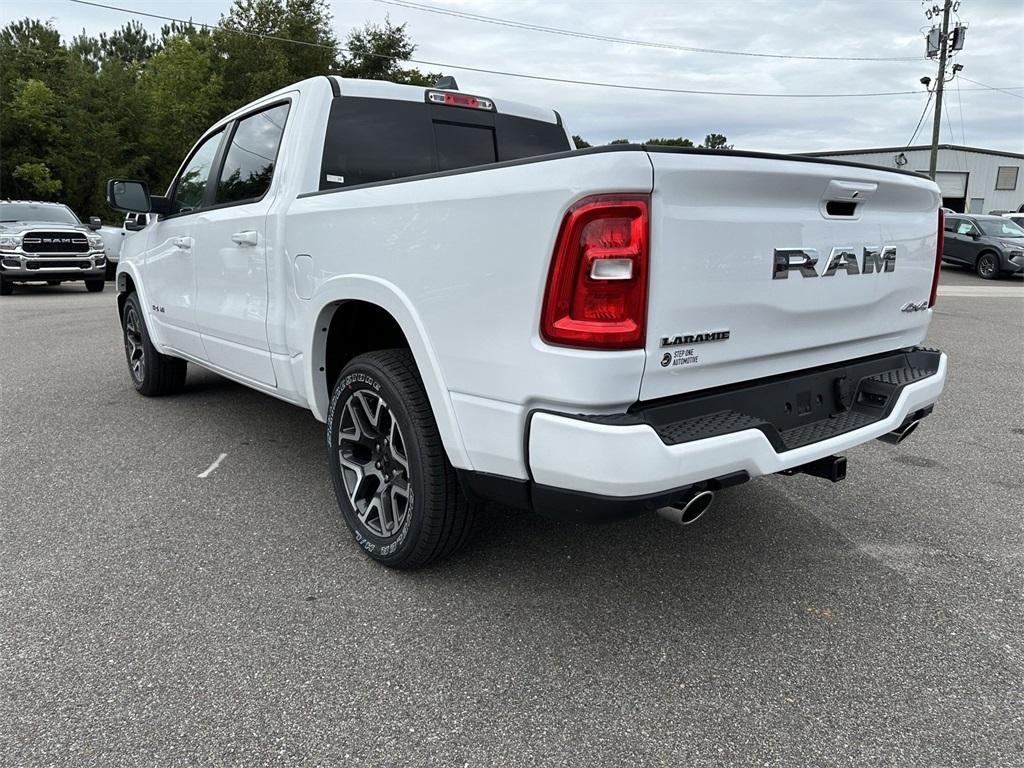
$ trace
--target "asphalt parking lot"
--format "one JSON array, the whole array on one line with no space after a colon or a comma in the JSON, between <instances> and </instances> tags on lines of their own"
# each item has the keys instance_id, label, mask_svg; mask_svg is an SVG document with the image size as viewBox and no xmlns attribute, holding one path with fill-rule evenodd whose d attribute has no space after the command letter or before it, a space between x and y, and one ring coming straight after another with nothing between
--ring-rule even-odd
<instances>
[{"instance_id":1,"label":"asphalt parking lot","mask_svg":"<svg viewBox=\"0 0 1024 768\"><path fill-rule=\"evenodd\" d=\"M699 524L683 530L653 516L602 527L574 526L489 507L475 543L451 561L415 574L387 572L363 556L346 533L329 487L320 425L308 413L192 367L183 396L146 400L131 390L111 292L87 294L81 284L31 288L0 299L0 765L269 765L436 766L828 765L1024 766L1024 280L984 283L969 273L946 268L929 344L950 353L951 366L945 398L914 436L898 448L875 442L850 452L849 478L838 486L809 477L769 477L729 490ZM198 477L222 453L227 454L215 472Z\"/></svg>"}]
</instances>

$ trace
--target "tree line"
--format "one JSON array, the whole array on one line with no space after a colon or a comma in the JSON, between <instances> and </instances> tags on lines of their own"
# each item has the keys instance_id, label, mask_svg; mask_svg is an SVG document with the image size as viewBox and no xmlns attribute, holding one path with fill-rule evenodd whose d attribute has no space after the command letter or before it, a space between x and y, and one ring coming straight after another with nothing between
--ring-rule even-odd
<instances>
[{"instance_id":1,"label":"tree line","mask_svg":"<svg viewBox=\"0 0 1024 768\"><path fill-rule=\"evenodd\" d=\"M704 141L697 146L691 139L681 137L675 138L651 138L641 143L649 145L670 146L686 148L711 149L733 149L733 145L728 143L727 136L717 133L706 134ZM594 146L579 135L573 135L573 141L578 149ZM629 139L621 138L610 141L608 145L626 144L633 143Z\"/></svg>"},{"instance_id":2,"label":"tree line","mask_svg":"<svg viewBox=\"0 0 1024 768\"><path fill-rule=\"evenodd\" d=\"M328 73L424 86L433 85L442 74L399 66L416 51L403 24L369 24L350 30L343 42L336 39L327 0L236 0L213 28L191 23L170 23L155 35L134 20L98 37L82 34L65 41L49 21L27 18L10 23L0 31L0 103L5 104L0 129L0 197L62 201L82 216L98 215L111 222L118 218L104 203L104 183L109 177L143 178L157 190L168 183L188 149L209 125L233 110L269 92L305 78ZM727 147L724 136L710 133L701 147ZM647 143L694 146L688 139L651 139ZM591 146L576 135L577 146Z\"/></svg>"}]
</instances>

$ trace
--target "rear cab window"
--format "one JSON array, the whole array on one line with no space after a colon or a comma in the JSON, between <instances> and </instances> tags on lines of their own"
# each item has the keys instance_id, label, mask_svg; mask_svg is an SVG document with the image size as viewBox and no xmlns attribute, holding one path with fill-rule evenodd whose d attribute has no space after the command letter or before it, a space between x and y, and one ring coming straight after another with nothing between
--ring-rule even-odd
<instances>
[{"instance_id":1,"label":"rear cab window","mask_svg":"<svg viewBox=\"0 0 1024 768\"><path fill-rule=\"evenodd\" d=\"M328 190L553 153L571 150L561 124L481 110L422 102L340 95L333 100L328 121L321 167L320 190Z\"/></svg>"}]
</instances>

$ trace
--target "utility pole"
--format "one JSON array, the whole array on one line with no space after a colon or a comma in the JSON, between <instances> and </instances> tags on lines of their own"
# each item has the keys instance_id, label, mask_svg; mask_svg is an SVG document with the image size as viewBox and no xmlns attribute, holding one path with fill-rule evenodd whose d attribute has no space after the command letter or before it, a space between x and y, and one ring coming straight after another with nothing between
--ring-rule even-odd
<instances>
[{"instance_id":1,"label":"utility pole","mask_svg":"<svg viewBox=\"0 0 1024 768\"><path fill-rule=\"evenodd\" d=\"M942 112L942 105L949 38L949 21L953 0L944 0L942 25L941 26L938 74L936 81L936 96L929 168L929 176L934 181L936 177L938 152Z\"/></svg>"}]
</instances>

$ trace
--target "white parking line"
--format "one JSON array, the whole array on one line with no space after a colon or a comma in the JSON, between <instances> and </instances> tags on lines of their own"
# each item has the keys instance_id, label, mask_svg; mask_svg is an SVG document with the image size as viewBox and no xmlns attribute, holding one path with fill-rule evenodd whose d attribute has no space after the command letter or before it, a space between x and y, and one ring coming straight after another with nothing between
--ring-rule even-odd
<instances>
[{"instance_id":1,"label":"white parking line","mask_svg":"<svg viewBox=\"0 0 1024 768\"><path fill-rule=\"evenodd\" d=\"M1000 298L1024 298L1024 288L1020 287L980 286L940 286L938 290L938 296L957 297Z\"/></svg>"},{"instance_id":2,"label":"white parking line","mask_svg":"<svg viewBox=\"0 0 1024 768\"><path fill-rule=\"evenodd\" d=\"M216 470L227 455L226 453L221 453L213 463L205 470L196 477L201 478L207 478L212 472Z\"/></svg>"}]
</instances>

